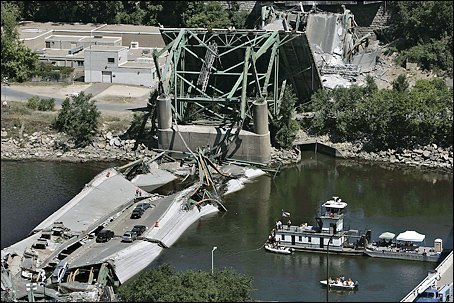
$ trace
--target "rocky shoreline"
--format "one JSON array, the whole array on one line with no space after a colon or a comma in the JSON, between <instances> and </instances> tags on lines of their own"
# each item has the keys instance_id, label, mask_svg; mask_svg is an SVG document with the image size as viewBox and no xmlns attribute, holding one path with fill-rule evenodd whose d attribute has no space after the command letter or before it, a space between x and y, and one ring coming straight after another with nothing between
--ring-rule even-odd
<instances>
[{"instance_id":1,"label":"rocky shoreline","mask_svg":"<svg viewBox=\"0 0 454 303\"><path fill-rule=\"evenodd\" d=\"M158 152L148 149L144 144L140 143L134 152L135 139L122 140L119 135L115 135L110 132L103 133L95 138L92 144L84 148L74 148L69 142L68 138L63 133L50 133L36 132L30 135L24 134L22 139L7 137L7 132L2 129L1 160L29 160L52 161L84 162L91 161L132 161L146 156L153 157ZM362 151L361 146L348 143L331 143L326 136L311 139L335 148L342 154L344 158L377 162L397 163L403 165L439 169L452 171L453 163L453 147L441 148L434 144L411 150L389 150L376 153ZM285 166L297 163L300 159L300 153L298 149L288 150L278 150L272 147L272 167L280 164ZM299 137L296 142L300 143L309 139Z\"/></svg>"}]
</instances>

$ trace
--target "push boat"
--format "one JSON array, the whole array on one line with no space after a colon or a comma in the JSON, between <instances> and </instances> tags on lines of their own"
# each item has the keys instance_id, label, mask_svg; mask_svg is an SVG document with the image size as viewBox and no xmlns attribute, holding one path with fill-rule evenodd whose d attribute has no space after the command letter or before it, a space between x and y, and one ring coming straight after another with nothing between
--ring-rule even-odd
<instances>
[{"instance_id":1,"label":"push boat","mask_svg":"<svg viewBox=\"0 0 454 303\"><path fill-rule=\"evenodd\" d=\"M344 230L344 213L347 203L343 201L338 197L334 196L321 205L320 215L315 218L316 225L312 226L305 223L297 226L289 224L284 226L281 221L276 222L276 226L271 231L268 238L268 243L278 243L282 246L291 248L297 251L305 251L325 253L333 253L351 255L363 255L366 247L370 240L371 234L370 230L360 235L359 230ZM282 219L289 214L283 212Z\"/></svg>"},{"instance_id":2,"label":"push boat","mask_svg":"<svg viewBox=\"0 0 454 303\"><path fill-rule=\"evenodd\" d=\"M395 234L390 232L385 232L380 235L378 242L374 242L366 246L365 254L371 257L410 260L432 262L438 262L442 257L443 252L442 243L442 239L435 239L433 247L420 246L426 236L415 231L407 231L402 233L397 236L396 241L394 241Z\"/></svg>"},{"instance_id":3,"label":"push boat","mask_svg":"<svg viewBox=\"0 0 454 303\"><path fill-rule=\"evenodd\" d=\"M357 289L358 285L358 281L353 282L351 279L345 280L337 278L335 280L333 279L329 279L329 288L331 289L344 290L353 290ZM327 286L327 280L321 280L320 282L323 286Z\"/></svg>"},{"instance_id":4,"label":"push boat","mask_svg":"<svg viewBox=\"0 0 454 303\"><path fill-rule=\"evenodd\" d=\"M291 254L293 251L293 249L288 247L274 245L269 243L266 243L264 246L266 250L274 253L285 254Z\"/></svg>"}]
</instances>

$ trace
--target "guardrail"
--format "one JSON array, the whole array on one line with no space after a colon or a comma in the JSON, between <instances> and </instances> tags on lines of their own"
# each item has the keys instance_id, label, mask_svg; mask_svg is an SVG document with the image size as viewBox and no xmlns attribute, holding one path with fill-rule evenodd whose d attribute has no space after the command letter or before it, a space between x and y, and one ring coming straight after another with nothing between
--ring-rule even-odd
<instances>
[{"instance_id":1,"label":"guardrail","mask_svg":"<svg viewBox=\"0 0 454 303\"><path fill-rule=\"evenodd\" d=\"M419 289L423 286L427 285L427 288L433 282L446 272L447 269L451 266L452 266L453 260L453 251L451 251L451 253L439 264L435 270L435 274L430 274L424 279L413 289L399 302L413 302L419 293Z\"/></svg>"}]
</instances>

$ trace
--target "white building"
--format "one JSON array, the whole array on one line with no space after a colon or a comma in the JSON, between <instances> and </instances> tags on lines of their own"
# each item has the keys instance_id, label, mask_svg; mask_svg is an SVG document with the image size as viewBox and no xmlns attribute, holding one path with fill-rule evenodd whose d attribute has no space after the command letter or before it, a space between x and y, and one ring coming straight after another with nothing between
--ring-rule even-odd
<instances>
[{"instance_id":1,"label":"white building","mask_svg":"<svg viewBox=\"0 0 454 303\"><path fill-rule=\"evenodd\" d=\"M157 81L155 65L151 54L154 49L160 49L165 45L158 27L129 25L111 25L51 23L22 22L19 27L19 34L23 42L38 53L40 61L57 66L66 66L73 67L75 72L74 77L84 76L84 82L90 82L113 83L144 86L151 87L156 85ZM164 63L164 58L160 59L160 65Z\"/></svg>"},{"instance_id":2,"label":"white building","mask_svg":"<svg viewBox=\"0 0 454 303\"><path fill-rule=\"evenodd\" d=\"M116 46L94 45L84 50L84 74L85 82L113 83L124 84L137 85L150 87L155 86L157 82L155 65L151 57L137 56L137 49L130 49L124 46ZM140 50L148 55L152 52L148 49ZM128 61L128 55L136 55L134 59ZM165 60L162 58L160 64Z\"/></svg>"}]
</instances>

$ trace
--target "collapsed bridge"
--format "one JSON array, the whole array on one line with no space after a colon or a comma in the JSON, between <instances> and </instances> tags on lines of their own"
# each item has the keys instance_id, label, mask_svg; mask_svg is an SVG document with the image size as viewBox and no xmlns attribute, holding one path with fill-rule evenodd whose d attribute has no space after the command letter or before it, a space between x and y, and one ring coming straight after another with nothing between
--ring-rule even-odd
<instances>
[{"instance_id":1,"label":"collapsed bridge","mask_svg":"<svg viewBox=\"0 0 454 303\"><path fill-rule=\"evenodd\" d=\"M275 118L279 113L279 105L286 87L290 83L300 101L309 99L312 92L321 88L320 76L314 62L312 52L305 33L296 31L215 29L161 28L161 33L167 47L153 53L156 65L160 56L168 51L167 60L163 69L157 68L159 80L158 115L158 135L160 148L168 150L184 150L209 145L214 154L223 157L233 157L244 160L265 163L270 160L270 137L268 127L268 117ZM203 118L205 126L193 125Z\"/></svg>"}]
</instances>

